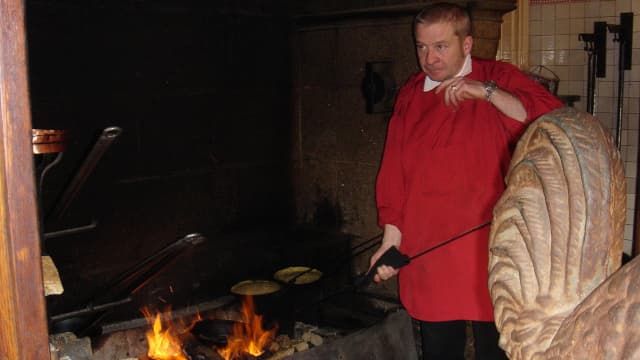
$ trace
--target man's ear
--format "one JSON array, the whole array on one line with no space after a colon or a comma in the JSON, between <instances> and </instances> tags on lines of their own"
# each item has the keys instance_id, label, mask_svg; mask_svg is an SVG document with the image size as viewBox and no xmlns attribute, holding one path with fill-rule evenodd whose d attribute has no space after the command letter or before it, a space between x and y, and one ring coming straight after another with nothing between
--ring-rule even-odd
<instances>
[{"instance_id":1,"label":"man's ear","mask_svg":"<svg viewBox=\"0 0 640 360\"><path fill-rule=\"evenodd\" d=\"M471 52L473 43L473 39L472 36L466 36L464 40L463 41L463 49L465 56L469 55Z\"/></svg>"}]
</instances>

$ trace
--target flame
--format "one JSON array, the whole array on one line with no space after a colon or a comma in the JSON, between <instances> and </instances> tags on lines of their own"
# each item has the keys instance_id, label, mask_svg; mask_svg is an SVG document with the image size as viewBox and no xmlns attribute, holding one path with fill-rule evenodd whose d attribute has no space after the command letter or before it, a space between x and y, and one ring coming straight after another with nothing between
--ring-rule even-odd
<instances>
[{"instance_id":1,"label":"flame","mask_svg":"<svg viewBox=\"0 0 640 360\"><path fill-rule=\"evenodd\" d=\"M231 360L240 358L243 353L248 353L254 356L259 356L264 353L264 348L273 341L277 329L265 330L262 327L262 316L255 314L253 300L252 296L245 296L242 307L242 321L234 325L233 332L228 338L226 348L218 349L218 353L226 360Z\"/></svg>"},{"instance_id":2,"label":"flame","mask_svg":"<svg viewBox=\"0 0 640 360\"><path fill-rule=\"evenodd\" d=\"M145 307L141 310L149 322L152 323L152 329L148 330L146 334L148 342L149 349L147 354L149 358L156 360L188 360L182 349L182 343L172 323L169 309L165 312L166 316L164 316L166 324L166 329L163 329L162 316L158 311L154 316L149 309Z\"/></svg>"}]
</instances>

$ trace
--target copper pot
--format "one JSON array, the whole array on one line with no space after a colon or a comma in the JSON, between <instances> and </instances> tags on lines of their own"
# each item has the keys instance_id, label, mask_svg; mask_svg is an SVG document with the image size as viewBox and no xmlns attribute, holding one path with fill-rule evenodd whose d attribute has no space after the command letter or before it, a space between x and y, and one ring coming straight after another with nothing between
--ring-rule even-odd
<instances>
[{"instance_id":1,"label":"copper pot","mask_svg":"<svg viewBox=\"0 0 640 360\"><path fill-rule=\"evenodd\" d=\"M32 150L33 154L43 154L63 152L66 148L70 139L70 135L68 130L35 129L32 129Z\"/></svg>"}]
</instances>

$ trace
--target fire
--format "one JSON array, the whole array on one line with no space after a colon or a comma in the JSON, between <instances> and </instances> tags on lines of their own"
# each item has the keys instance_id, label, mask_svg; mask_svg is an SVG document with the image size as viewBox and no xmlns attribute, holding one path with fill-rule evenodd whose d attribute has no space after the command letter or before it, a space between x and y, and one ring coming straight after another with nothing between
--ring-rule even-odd
<instances>
[{"instance_id":1,"label":"fire","mask_svg":"<svg viewBox=\"0 0 640 360\"><path fill-rule=\"evenodd\" d=\"M158 311L154 316L148 308L140 309L151 324L152 322L152 329L148 330L146 334L148 342L149 349L147 354L149 358L156 360L188 360L182 349L182 343L171 320L170 310L166 311L167 316L165 316L166 329L163 329L163 324L161 315Z\"/></svg>"},{"instance_id":2,"label":"fire","mask_svg":"<svg viewBox=\"0 0 640 360\"><path fill-rule=\"evenodd\" d=\"M231 360L240 358L243 353L248 353L254 356L259 356L264 352L264 348L272 342L275 336L277 329L265 330L262 327L262 316L255 314L253 300L252 296L245 296L242 307L242 321L234 325L233 332L228 338L226 348L218 349L218 353L226 360Z\"/></svg>"}]
</instances>

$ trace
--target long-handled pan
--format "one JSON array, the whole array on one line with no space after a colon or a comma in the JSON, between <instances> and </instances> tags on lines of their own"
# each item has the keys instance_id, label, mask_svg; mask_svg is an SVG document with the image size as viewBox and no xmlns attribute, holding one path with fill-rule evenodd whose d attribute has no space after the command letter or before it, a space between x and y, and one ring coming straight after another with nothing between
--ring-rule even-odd
<instances>
[{"instance_id":1,"label":"long-handled pan","mask_svg":"<svg viewBox=\"0 0 640 360\"><path fill-rule=\"evenodd\" d=\"M360 287L365 286L371 282L377 272L377 267L384 265L392 266L393 268L398 269L409 264L410 261L425 255L437 249L491 224L491 221L487 221L468 229L449 238L414 255L410 256L401 253L397 248L393 246L388 249L366 273L356 278L355 286Z\"/></svg>"}]
</instances>

